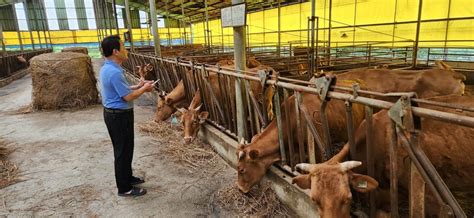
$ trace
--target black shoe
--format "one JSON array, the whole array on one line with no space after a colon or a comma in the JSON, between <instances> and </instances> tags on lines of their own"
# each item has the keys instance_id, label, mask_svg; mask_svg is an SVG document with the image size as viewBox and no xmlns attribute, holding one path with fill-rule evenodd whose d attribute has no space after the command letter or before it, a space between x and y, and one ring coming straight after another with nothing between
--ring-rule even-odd
<instances>
[{"instance_id":1,"label":"black shoe","mask_svg":"<svg viewBox=\"0 0 474 218\"><path fill-rule=\"evenodd\" d=\"M141 184L145 182L145 180L143 179L138 177L132 176L131 182L130 182L132 186L135 185Z\"/></svg>"},{"instance_id":2,"label":"black shoe","mask_svg":"<svg viewBox=\"0 0 474 218\"><path fill-rule=\"evenodd\" d=\"M118 193L118 196L125 197L136 197L144 195L147 193L146 189L134 187L128 192L130 193L126 192L122 193Z\"/></svg>"}]
</instances>

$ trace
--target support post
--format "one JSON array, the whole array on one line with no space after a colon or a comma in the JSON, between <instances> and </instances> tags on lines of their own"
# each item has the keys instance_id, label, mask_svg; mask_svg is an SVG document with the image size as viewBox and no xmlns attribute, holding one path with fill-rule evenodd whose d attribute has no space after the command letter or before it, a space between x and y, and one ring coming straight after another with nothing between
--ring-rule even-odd
<instances>
[{"instance_id":1,"label":"support post","mask_svg":"<svg viewBox=\"0 0 474 218\"><path fill-rule=\"evenodd\" d=\"M15 27L17 31L17 35L19 40L19 43L21 51L24 51L23 43L20 29L19 28L17 16L16 9L14 5L14 3L12 6L14 19L15 21Z\"/></svg>"},{"instance_id":2,"label":"support post","mask_svg":"<svg viewBox=\"0 0 474 218\"><path fill-rule=\"evenodd\" d=\"M331 64L331 38L332 20L332 0L329 0L329 19L328 36L328 43L327 52L328 54L327 63L329 67Z\"/></svg>"},{"instance_id":3,"label":"support post","mask_svg":"<svg viewBox=\"0 0 474 218\"><path fill-rule=\"evenodd\" d=\"M279 58L281 55L281 31L280 33L281 29L281 9L280 0L278 0L278 40L277 53Z\"/></svg>"},{"instance_id":4,"label":"support post","mask_svg":"<svg viewBox=\"0 0 474 218\"><path fill-rule=\"evenodd\" d=\"M246 70L246 40L245 35L246 37L246 30L244 25L239 27L233 27L234 43L234 57L235 67L238 73L242 73L238 70ZM243 105L243 100L242 96L245 94L241 87L241 80L236 78L235 83L236 100L237 122L237 132L239 139L244 138L245 136L245 111ZM232 0L232 4L236 4L243 3L243 0Z\"/></svg>"},{"instance_id":5,"label":"support post","mask_svg":"<svg viewBox=\"0 0 474 218\"><path fill-rule=\"evenodd\" d=\"M417 64L417 58L419 42L420 30L421 23L422 7L423 0L419 0L418 15L416 33L415 44L414 44L412 60L412 68L415 68Z\"/></svg>"},{"instance_id":6,"label":"support post","mask_svg":"<svg viewBox=\"0 0 474 218\"><path fill-rule=\"evenodd\" d=\"M125 0L125 4L126 16L128 30L130 43L131 51L133 52L135 51L133 41L132 27L131 18L129 3L129 0Z\"/></svg>"},{"instance_id":7,"label":"support post","mask_svg":"<svg viewBox=\"0 0 474 218\"><path fill-rule=\"evenodd\" d=\"M0 41L2 48L2 56L6 56L6 50L4 41L3 30L2 24L0 22Z\"/></svg>"},{"instance_id":8,"label":"support post","mask_svg":"<svg viewBox=\"0 0 474 218\"><path fill-rule=\"evenodd\" d=\"M112 0L112 4L113 4L112 6L114 15L113 13L113 17L114 19L116 30L116 34L119 35L118 17L117 16L116 1L114 0Z\"/></svg>"},{"instance_id":9,"label":"support post","mask_svg":"<svg viewBox=\"0 0 474 218\"><path fill-rule=\"evenodd\" d=\"M25 13L25 15L27 26L29 33L31 41L33 51L35 48L35 46L34 39L31 26L29 21L28 6L27 1L25 1L23 2L23 6Z\"/></svg>"},{"instance_id":10,"label":"support post","mask_svg":"<svg viewBox=\"0 0 474 218\"><path fill-rule=\"evenodd\" d=\"M157 57L161 57L160 39L159 38L157 22L157 18L156 9L155 0L149 0L150 6L150 18L152 25L152 32L154 40L154 46L155 54Z\"/></svg>"}]
</instances>

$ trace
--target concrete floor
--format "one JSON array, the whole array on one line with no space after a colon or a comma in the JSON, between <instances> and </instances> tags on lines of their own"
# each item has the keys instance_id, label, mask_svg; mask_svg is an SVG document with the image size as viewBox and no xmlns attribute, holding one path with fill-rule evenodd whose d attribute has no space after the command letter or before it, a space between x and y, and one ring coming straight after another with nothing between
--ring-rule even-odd
<instances>
[{"instance_id":1,"label":"concrete floor","mask_svg":"<svg viewBox=\"0 0 474 218\"><path fill-rule=\"evenodd\" d=\"M220 158L214 166L206 166L204 170L215 173L204 176L198 172L190 173L181 166L160 154L161 146L167 140L153 139L140 133L136 124L147 122L153 117L154 109L150 101L143 97L135 103L135 149L133 166L135 175L144 177L147 182L140 187L148 188L148 195L136 198L117 197L114 178L112 146L102 116L102 107L98 105L79 110L72 110L25 113L19 113L31 103L31 76L28 75L0 89L0 138L12 142L8 147L15 150L10 156L10 161L19 167L21 182L0 190L0 215L15 216L71 216L152 216L181 217L212 216L237 216L231 212L219 210L209 210L211 195L217 190L234 182L237 174ZM101 66L101 61L94 60L95 69Z\"/></svg>"}]
</instances>

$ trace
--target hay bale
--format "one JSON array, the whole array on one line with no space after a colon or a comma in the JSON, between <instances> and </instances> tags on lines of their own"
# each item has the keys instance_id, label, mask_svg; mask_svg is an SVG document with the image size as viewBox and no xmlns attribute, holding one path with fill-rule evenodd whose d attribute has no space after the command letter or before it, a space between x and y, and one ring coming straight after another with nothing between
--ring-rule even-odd
<instances>
[{"instance_id":1,"label":"hay bale","mask_svg":"<svg viewBox=\"0 0 474 218\"><path fill-rule=\"evenodd\" d=\"M88 55L88 49L85 47L66 47L68 48L64 48L60 51L63 52L71 52L80 53Z\"/></svg>"},{"instance_id":2,"label":"hay bale","mask_svg":"<svg viewBox=\"0 0 474 218\"><path fill-rule=\"evenodd\" d=\"M91 63L90 57L84 54L68 52L62 53L51 53L39 55L31 59L30 71L32 76L33 94L32 93L33 103L34 110L48 109L73 108L79 107L79 108L98 103L99 99L98 95L98 91L96 87L96 81Z\"/></svg>"}]
</instances>

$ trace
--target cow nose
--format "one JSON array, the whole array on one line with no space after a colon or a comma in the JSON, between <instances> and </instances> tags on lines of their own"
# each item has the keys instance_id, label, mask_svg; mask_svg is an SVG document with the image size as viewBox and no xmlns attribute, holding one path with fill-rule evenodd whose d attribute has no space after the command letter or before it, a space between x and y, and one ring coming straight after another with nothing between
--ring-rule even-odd
<instances>
[{"instance_id":1,"label":"cow nose","mask_svg":"<svg viewBox=\"0 0 474 218\"><path fill-rule=\"evenodd\" d=\"M186 144L188 144L192 142L193 141L193 137L189 136L188 137L184 137L184 140Z\"/></svg>"}]
</instances>

